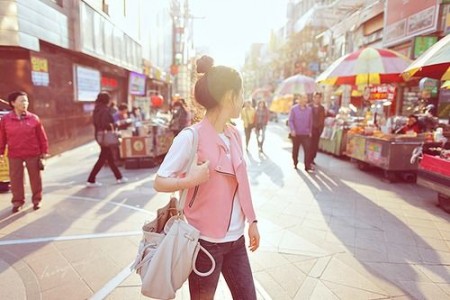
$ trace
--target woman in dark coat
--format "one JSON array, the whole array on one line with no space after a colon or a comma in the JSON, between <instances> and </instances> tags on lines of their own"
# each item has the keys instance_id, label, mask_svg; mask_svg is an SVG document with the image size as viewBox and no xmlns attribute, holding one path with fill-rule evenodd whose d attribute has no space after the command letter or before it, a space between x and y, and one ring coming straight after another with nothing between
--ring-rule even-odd
<instances>
[{"instance_id":1,"label":"woman in dark coat","mask_svg":"<svg viewBox=\"0 0 450 300\"><path fill-rule=\"evenodd\" d=\"M93 121L95 129L95 135L97 138L97 132L102 131L109 131L114 130L114 120L109 107L110 101L110 96L107 92L102 92L98 94L96 101L96 105L93 114ZM108 146L100 146L101 149L99 157L90 174L87 181L86 186L89 187L97 187L102 185L101 183L96 181L96 177L99 172L106 162L107 162L113 173L116 178L117 183L124 183L128 181L128 179L122 176L120 171L115 164L113 159L112 148Z\"/></svg>"}]
</instances>

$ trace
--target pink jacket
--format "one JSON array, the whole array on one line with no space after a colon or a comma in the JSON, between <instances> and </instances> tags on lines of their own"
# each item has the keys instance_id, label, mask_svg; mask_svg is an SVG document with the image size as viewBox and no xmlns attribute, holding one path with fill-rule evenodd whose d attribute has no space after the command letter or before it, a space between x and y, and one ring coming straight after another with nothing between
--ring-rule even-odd
<instances>
[{"instance_id":1,"label":"pink jacket","mask_svg":"<svg viewBox=\"0 0 450 300\"><path fill-rule=\"evenodd\" d=\"M12 158L25 158L39 156L48 153L48 140L43 127L38 117L34 114L27 112L20 119L15 112L11 112L4 116L3 116L0 122L0 154L4 155L6 144L8 147L8 156Z\"/></svg>"},{"instance_id":2,"label":"pink jacket","mask_svg":"<svg viewBox=\"0 0 450 300\"><path fill-rule=\"evenodd\" d=\"M245 160L243 158L242 144L239 132L231 125L227 127L224 133L230 140L231 161L227 157L227 148L210 123L206 118L199 123L194 125L198 133L198 161L204 161L209 160L210 164L210 177L208 181L194 188L189 189L186 199L184 210L185 215L189 223L200 230L201 234L213 238L223 238L227 233L230 223L234 197L235 193L237 193L244 214L248 222L252 222L256 219L252 201Z\"/></svg>"}]
</instances>

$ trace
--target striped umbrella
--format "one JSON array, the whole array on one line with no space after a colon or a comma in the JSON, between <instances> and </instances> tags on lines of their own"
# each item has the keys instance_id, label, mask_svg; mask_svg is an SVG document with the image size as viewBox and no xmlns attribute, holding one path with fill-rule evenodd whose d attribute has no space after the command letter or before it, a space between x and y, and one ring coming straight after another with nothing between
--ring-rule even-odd
<instances>
[{"instance_id":1,"label":"striped umbrella","mask_svg":"<svg viewBox=\"0 0 450 300\"><path fill-rule=\"evenodd\" d=\"M410 66L406 68L402 74L402 75L406 81L413 77L428 77L443 80L450 80L450 34L440 40L414 61Z\"/></svg>"},{"instance_id":2,"label":"striped umbrella","mask_svg":"<svg viewBox=\"0 0 450 300\"><path fill-rule=\"evenodd\" d=\"M341 57L332 64L321 74L317 77L316 81L325 84L340 85L344 84L357 85L367 85L371 84L376 85L384 83L402 82L403 78L399 76L412 61L401 54L391 50L367 47Z\"/></svg>"},{"instance_id":3,"label":"striped umbrella","mask_svg":"<svg viewBox=\"0 0 450 300\"><path fill-rule=\"evenodd\" d=\"M281 97L286 95L299 94L309 94L314 93L317 89L317 85L314 79L310 77L299 74L292 76L285 79L280 83L278 85L274 93L274 97Z\"/></svg>"}]
</instances>

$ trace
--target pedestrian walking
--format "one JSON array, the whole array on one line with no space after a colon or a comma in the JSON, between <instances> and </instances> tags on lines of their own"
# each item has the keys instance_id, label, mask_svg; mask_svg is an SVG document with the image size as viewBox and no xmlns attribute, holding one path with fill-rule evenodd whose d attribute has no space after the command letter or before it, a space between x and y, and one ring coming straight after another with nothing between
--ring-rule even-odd
<instances>
[{"instance_id":1,"label":"pedestrian walking","mask_svg":"<svg viewBox=\"0 0 450 300\"><path fill-rule=\"evenodd\" d=\"M248 147L249 141L251 137L251 133L255 126L254 127L255 117L255 110L252 105L252 101L248 100L244 102L244 106L241 112L241 118L243 122L244 127L245 139L246 150L248 151Z\"/></svg>"},{"instance_id":2,"label":"pedestrian walking","mask_svg":"<svg viewBox=\"0 0 450 300\"><path fill-rule=\"evenodd\" d=\"M266 127L270 118L270 112L264 100L260 100L257 105L257 107L255 111L255 129L256 137L258 145L259 152L263 152L263 146L265 138L265 133Z\"/></svg>"},{"instance_id":3,"label":"pedestrian walking","mask_svg":"<svg viewBox=\"0 0 450 300\"><path fill-rule=\"evenodd\" d=\"M4 116L1 120L0 125L0 159L3 160L6 147L8 152L10 184L12 195L12 212L15 213L19 211L25 203L24 180L24 165L26 166L31 187L33 208L35 210L39 209L42 198L42 181L41 172L43 168L43 164L42 160L48 155L48 141L46 133L42 124L38 116L28 111L29 101L28 96L25 92L19 91L11 93L8 97L8 101L12 111Z\"/></svg>"},{"instance_id":4,"label":"pedestrian walking","mask_svg":"<svg viewBox=\"0 0 450 300\"><path fill-rule=\"evenodd\" d=\"M189 277L190 299L213 299L221 272L225 279L234 299L243 299L252 300L256 299L255 287L246 248L244 235L245 221L248 222L249 249L254 252L259 246L260 238L251 197L250 187L243 153L241 137L237 129L228 123L229 119L239 117L243 103L242 78L236 70L223 66L212 66L212 59L208 57L198 60L197 70L206 72L195 84L195 97L198 103L206 108L205 117L198 123L192 126L198 133L197 163L192 166L189 174L183 174L192 151L193 137L192 131L182 130L174 141L157 173L154 188L160 192L173 192L184 189L188 189L184 213L188 222L200 231L200 243L215 259L216 267L212 274L206 277L200 277L193 271ZM197 258L196 267L201 272L211 269L211 262L204 252L200 251Z\"/></svg>"},{"instance_id":5,"label":"pedestrian walking","mask_svg":"<svg viewBox=\"0 0 450 300\"><path fill-rule=\"evenodd\" d=\"M183 98L179 98L173 105L172 112L172 118L171 122L170 127L174 133L175 136L184 128L190 125L191 123L191 114L189 109L184 99Z\"/></svg>"},{"instance_id":6,"label":"pedestrian walking","mask_svg":"<svg viewBox=\"0 0 450 300\"><path fill-rule=\"evenodd\" d=\"M110 98L109 94L105 92L100 92L97 97L93 114L93 122L95 130L95 137L97 136L97 132L102 131L109 131L114 130L114 120L109 108ZM86 185L88 187L98 187L102 185L101 183L96 181L96 177L99 172L106 162L108 162L108 166L110 167L116 178L117 183L124 183L128 181L127 177L123 177L120 171L117 167L114 161L113 154L111 147L107 146L100 146L101 150L98 159L89 175Z\"/></svg>"},{"instance_id":7,"label":"pedestrian walking","mask_svg":"<svg viewBox=\"0 0 450 300\"><path fill-rule=\"evenodd\" d=\"M322 98L322 93L316 91L313 95L312 112L313 119L312 123L311 146L311 164L315 166L315 160L318 150L320 139L322 133L324 128L325 118L325 107L321 104Z\"/></svg>"},{"instance_id":8,"label":"pedestrian walking","mask_svg":"<svg viewBox=\"0 0 450 300\"><path fill-rule=\"evenodd\" d=\"M307 96L303 94L297 98L297 103L292 107L290 111L288 120L288 124L290 128L290 135L293 144L292 153L294 168L297 169L298 161L298 157L300 146L300 144L303 148L304 156L304 161L305 171L309 172L313 170L311 163L310 145L310 141L312 132L312 111L311 107L307 106Z\"/></svg>"}]
</instances>

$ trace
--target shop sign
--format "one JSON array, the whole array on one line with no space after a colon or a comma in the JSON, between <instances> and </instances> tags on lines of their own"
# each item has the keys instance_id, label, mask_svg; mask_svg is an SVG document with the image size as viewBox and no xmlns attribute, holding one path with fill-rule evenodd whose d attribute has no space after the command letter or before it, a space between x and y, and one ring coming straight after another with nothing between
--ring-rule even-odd
<instances>
[{"instance_id":1,"label":"shop sign","mask_svg":"<svg viewBox=\"0 0 450 300\"><path fill-rule=\"evenodd\" d=\"M33 85L38 86L48 86L49 84L48 62L47 59L38 57L36 56L31 56L31 67L32 79Z\"/></svg>"},{"instance_id":2,"label":"shop sign","mask_svg":"<svg viewBox=\"0 0 450 300\"><path fill-rule=\"evenodd\" d=\"M110 89L110 90L118 88L118 83L117 79L104 76L102 76L101 81L102 90L103 89Z\"/></svg>"},{"instance_id":3,"label":"shop sign","mask_svg":"<svg viewBox=\"0 0 450 300\"><path fill-rule=\"evenodd\" d=\"M411 1L387 0L386 4L385 19L383 38L384 47L386 47L394 45L410 39L415 36L423 34L427 34L437 30L438 10L440 0L428 0L414 1L414 5Z\"/></svg>"},{"instance_id":4,"label":"shop sign","mask_svg":"<svg viewBox=\"0 0 450 300\"><path fill-rule=\"evenodd\" d=\"M130 72L129 77L129 94L132 95L137 95L141 96L145 95L146 80L146 76L142 74L134 72Z\"/></svg>"},{"instance_id":5,"label":"shop sign","mask_svg":"<svg viewBox=\"0 0 450 300\"><path fill-rule=\"evenodd\" d=\"M395 97L395 86L389 85L378 85L370 88L370 99L371 101L384 100L388 100L393 101Z\"/></svg>"},{"instance_id":6,"label":"shop sign","mask_svg":"<svg viewBox=\"0 0 450 300\"><path fill-rule=\"evenodd\" d=\"M75 82L74 86L75 92L75 99L79 101L94 101L101 90L101 74L98 70L91 68L78 65L74 65L74 74Z\"/></svg>"},{"instance_id":7,"label":"shop sign","mask_svg":"<svg viewBox=\"0 0 450 300\"><path fill-rule=\"evenodd\" d=\"M413 59L415 59L418 57L428 49L434 44L436 43L438 39L437 36L418 36L414 38L413 55Z\"/></svg>"}]
</instances>

